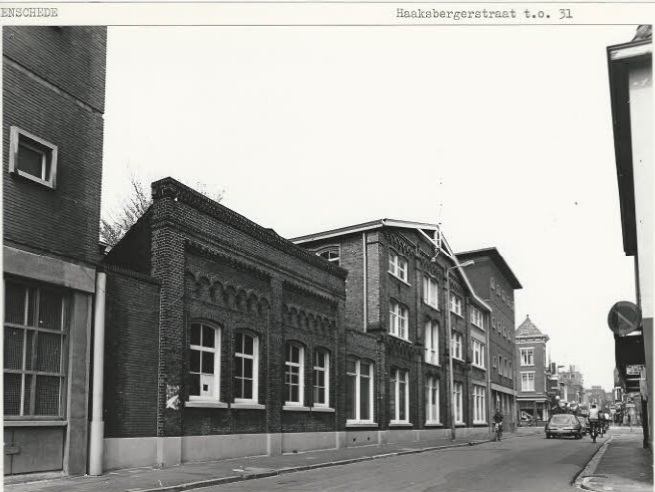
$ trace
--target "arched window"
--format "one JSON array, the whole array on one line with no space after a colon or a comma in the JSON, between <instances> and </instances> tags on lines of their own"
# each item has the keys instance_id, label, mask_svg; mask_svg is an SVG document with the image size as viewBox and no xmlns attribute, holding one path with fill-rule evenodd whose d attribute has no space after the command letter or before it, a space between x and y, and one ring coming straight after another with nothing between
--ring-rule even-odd
<instances>
[{"instance_id":1,"label":"arched window","mask_svg":"<svg viewBox=\"0 0 655 492\"><path fill-rule=\"evenodd\" d=\"M220 401L220 356L221 334L220 328L199 322L195 322L190 324L189 365L189 400L197 400Z\"/></svg>"},{"instance_id":2,"label":"arched window","mask_svg":"<svg viewBox=\"0 0 655 492\"><path fill-rule=\"evenodd\" d=\"M304 402L304 349L300 344L293 342L289 342L286 347L285 374L285 405L294 406L302 406Z\"/></svg>"},{"instance_id":3,"label":"arched window","mask_svg":"<svg viewBox=\"0 0 655 492\"><path fill-rule=\"evenodd\" d=\"M323 248L317 251L316 254L326 259L331 262L336 263L334 264L339 265L340 259L340 254L339 245L334 245L336 246L331 246Z\"/></svg>"}]
</instances>

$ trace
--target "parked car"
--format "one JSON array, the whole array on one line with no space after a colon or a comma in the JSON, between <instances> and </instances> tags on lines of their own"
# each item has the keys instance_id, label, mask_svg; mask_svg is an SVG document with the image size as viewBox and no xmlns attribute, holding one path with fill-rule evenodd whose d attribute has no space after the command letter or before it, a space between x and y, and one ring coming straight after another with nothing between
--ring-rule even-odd
<instances>
[{"instance_id":1,"label":"parked car","mask_svg":"<svg viewBox=\"0 0 655 492\"><path fill-rule=\"evenodd\" d=\"M574 415L568 414L558 414L552 416L545 427L546 438L565 436L573 436L577 439L582 438L582 426L578 419Z\"/></svg>"},{"instance_id":2,"label":"parked car","mask_svg":"<svg viewBox=\"0 0 655 492\"><path fill-rule=\"evenodd\" d=\"M581 423L582 427L582 434L583 436L587 434L589 429L589 426L588 422L586 418L582 416L577 416L578 421Z\"/></svg>"}]
</instances>

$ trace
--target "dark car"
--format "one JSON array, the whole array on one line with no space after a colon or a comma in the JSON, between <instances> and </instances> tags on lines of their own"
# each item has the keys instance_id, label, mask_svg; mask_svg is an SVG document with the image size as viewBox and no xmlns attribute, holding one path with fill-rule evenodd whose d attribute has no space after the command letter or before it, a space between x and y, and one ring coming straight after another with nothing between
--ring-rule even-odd
<instances>
[{"instance_id":1,"label":"dark car","mask_svg":"<svg viewBox=\"0 0 655 492\"><path fill-rule=\"evenodd\" d=\"M582 416L577 416L578 421L581 423L582 427L582 434L583 436L587 434L588 432L589 426L588 422L586 418Z\"/></svg>"},{"instance_id":2,"label":"dark car","mask_svg":"<svg viewBox=\"0 0 655 492\"><path fill-rule=\"evenodd\" d=\"M577 439L582 438L582 425L574 415L566 414L558 414L552 416L545 427L546 438L565 436L573 436Z\"/></svg>"}]
</instances>

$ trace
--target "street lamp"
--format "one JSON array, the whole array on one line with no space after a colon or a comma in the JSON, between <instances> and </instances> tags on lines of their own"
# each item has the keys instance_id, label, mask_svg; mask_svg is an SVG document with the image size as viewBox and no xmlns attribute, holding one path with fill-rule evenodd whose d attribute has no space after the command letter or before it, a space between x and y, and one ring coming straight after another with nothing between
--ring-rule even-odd
<instances>
[{"instance_id":1,"label":"street lamp","mask_svg":"<svg viewBox=\"0 0 655 492\"><path fill-rule=\"evenodd\" d=\"M456 264L446 270L447 311L446 314L447 330L449 338L450 347L449 352L449 391L451 403L451 437L454 441L456 437L456 425L455 416L456 404L454 396L453 352L453 335L451 321L451 305L450 282L450 271L456 268L462 268L474 264L474 260L469 260L462 263Z\"/></svg>"}]
</instances>

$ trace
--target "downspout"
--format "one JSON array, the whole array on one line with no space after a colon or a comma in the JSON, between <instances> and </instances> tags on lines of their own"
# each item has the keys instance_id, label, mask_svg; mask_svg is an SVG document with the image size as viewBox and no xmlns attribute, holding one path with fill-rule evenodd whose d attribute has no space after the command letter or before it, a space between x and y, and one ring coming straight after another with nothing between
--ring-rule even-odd
<instances>
[{"instance_id":1,"label":"downspout","mask_svg":"<svg viewBox=\"0 0 655 492\"><path fill-rule=\"evenodd\" d=\"M489 430L493 431L493 418L494 412L493 408L495 403L492 399L491 376L492 363L490 345L490 331L491 327L490 323L491 313L490 311L484 321L487 321L485 329L486 349L485 358L486 356L485 366L486 370L487 390L487 402L488 422Z\"/></svg>"},{"instance_id":2,"label":"downspout","mask_svg":"<svg viewBox=\"0 0 655 492\"><path fill-rule=\"evenodd\" d=\"M363 260L363 332L367 332L367 321L368 317L367 308L367 290L368 286L367 271L367 233L363 231L362 236Z\"/></svg>"},{"instance_id":3,"label":"downspout","mask_svg":"<svg viewBox=\"0 0 655 492\"><path fill-rule=\"evenodd\" d=\"M90 430L89 475L101 475L103 471L104 429L103 415L104 377L104 354L105 330L106 273L98 272L96 278L96 288L94 318L93 376L92 391L92 417Z\"/></svg>"}]
</instances>

